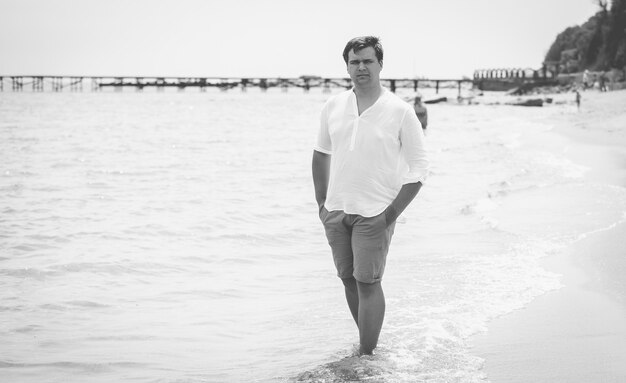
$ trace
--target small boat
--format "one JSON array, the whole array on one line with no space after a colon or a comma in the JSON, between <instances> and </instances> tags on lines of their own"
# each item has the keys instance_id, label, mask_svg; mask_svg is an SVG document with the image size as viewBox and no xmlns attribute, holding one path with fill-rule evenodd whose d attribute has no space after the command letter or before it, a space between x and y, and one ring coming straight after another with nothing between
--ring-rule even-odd
<instances>
[{"instance_id":1,"label":"small boat","mask_svg":"<svg viewBox=\"0 0 626 383\"><path fill-rule=\"evenodd\" d=\"M447 97L443 96L445 97L440 97L432 99L426 100L422 103L429 104L433 104L441 102L443 102L447 101Z\"/></svg>"},{"instance_id":2,"label":"small boat","mask_svg":"<svg viewBox=\"0 0 626 383\"><path fill-rule=\"evenodd\" d=\"M526 106L539 107L543 106L543 99L528 99L523 101L515 102L514 102L509 105L522 106Z\"/></svg>"}]
</instances>

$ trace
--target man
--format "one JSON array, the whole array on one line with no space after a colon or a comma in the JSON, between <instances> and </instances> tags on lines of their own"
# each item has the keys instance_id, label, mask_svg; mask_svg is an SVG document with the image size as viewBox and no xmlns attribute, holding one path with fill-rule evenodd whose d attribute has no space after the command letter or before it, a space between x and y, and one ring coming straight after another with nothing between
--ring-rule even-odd
<instances>
[{"instance_id":1,"label":"man","mask_svg":"<svg viewBox=\"0 0 626 383\"><path fill-rule=\"evenodd\" d=\"M354 86L349 90L330 98L321 112L321 124L312 160L312 172L319 212L333 256L338 275L342 280L349 309L358 327L360 340L360 354L372 354L377 344L384 317L385 301L381 284L387 253L397 218L417 194L427 173L428 163L424 147L424 136L419 122L411 106L381 86L379 77L383 64L383 49L377 37L366 36L353 39L345 46L343 57Z\"/></svg>"}]
</instances>

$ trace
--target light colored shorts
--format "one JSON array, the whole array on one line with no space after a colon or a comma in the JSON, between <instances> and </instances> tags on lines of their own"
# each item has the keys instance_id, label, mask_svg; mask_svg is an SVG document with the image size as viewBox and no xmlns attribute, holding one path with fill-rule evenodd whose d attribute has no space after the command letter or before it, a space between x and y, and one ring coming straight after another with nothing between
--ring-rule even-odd
<instances>
[{"instance_id":1,"label":"light colored shorts","mask_svg":"<svg viewBox=\"0 0 626 383\"><path fill-rule=\"evenodd\" d=\"M343 279L353 277L358 281L364 283L373 283L381 281L385 269L386 259L392 236L394 231L395 223L387 224L384 212L374 217L365 217L353 214L346 214L342 211L328 211L324 206L320 212L320 218L324 226L328 242L331 248L338 277Z\"/></svg>"}]
</instances>

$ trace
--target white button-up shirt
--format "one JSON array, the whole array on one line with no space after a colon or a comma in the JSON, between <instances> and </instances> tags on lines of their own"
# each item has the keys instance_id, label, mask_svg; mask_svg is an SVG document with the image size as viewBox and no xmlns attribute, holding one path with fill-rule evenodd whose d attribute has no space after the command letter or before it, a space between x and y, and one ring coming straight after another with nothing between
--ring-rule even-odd
<instances>
[{"instance_id":1,"label":"white button-up shirt","mask_svg":"<svg viewBox=\"0 0 626 383\"><path fill-rule=\"evenodd\" d=\"M404 101L388 90L384 89L376 102L359 116L355 92L351 90L339 94L330 98L322 109L320 130L314 150L331 155L330 176L325 206L328 211L341 210L347 214L356 214L366 217L376 216L384 211L396 197L403 184L423 182L428 172L429 163L424 145L424 135L420 124L411 105Z\"/></svg>"}]
</instances>

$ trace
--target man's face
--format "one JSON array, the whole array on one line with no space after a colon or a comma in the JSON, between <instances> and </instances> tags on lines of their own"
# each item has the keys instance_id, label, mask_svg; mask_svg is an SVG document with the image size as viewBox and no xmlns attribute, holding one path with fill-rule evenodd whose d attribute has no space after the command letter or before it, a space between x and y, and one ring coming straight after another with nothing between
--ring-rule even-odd
<instances>
[{"instance_id":1,"label":"man's face","mask_svg":"<svg viewBox=\"0 0 626 383\"><path fill-rule=\"evenodd\" d=\"M365 48L358 51L359 52L349 51L348 58L347 70L353 82L357 85L365 85L377 83L379 82L379 76L382 69L382 66L376 57L374 48L370 47Z\"/></svg>"}]
</instances>

